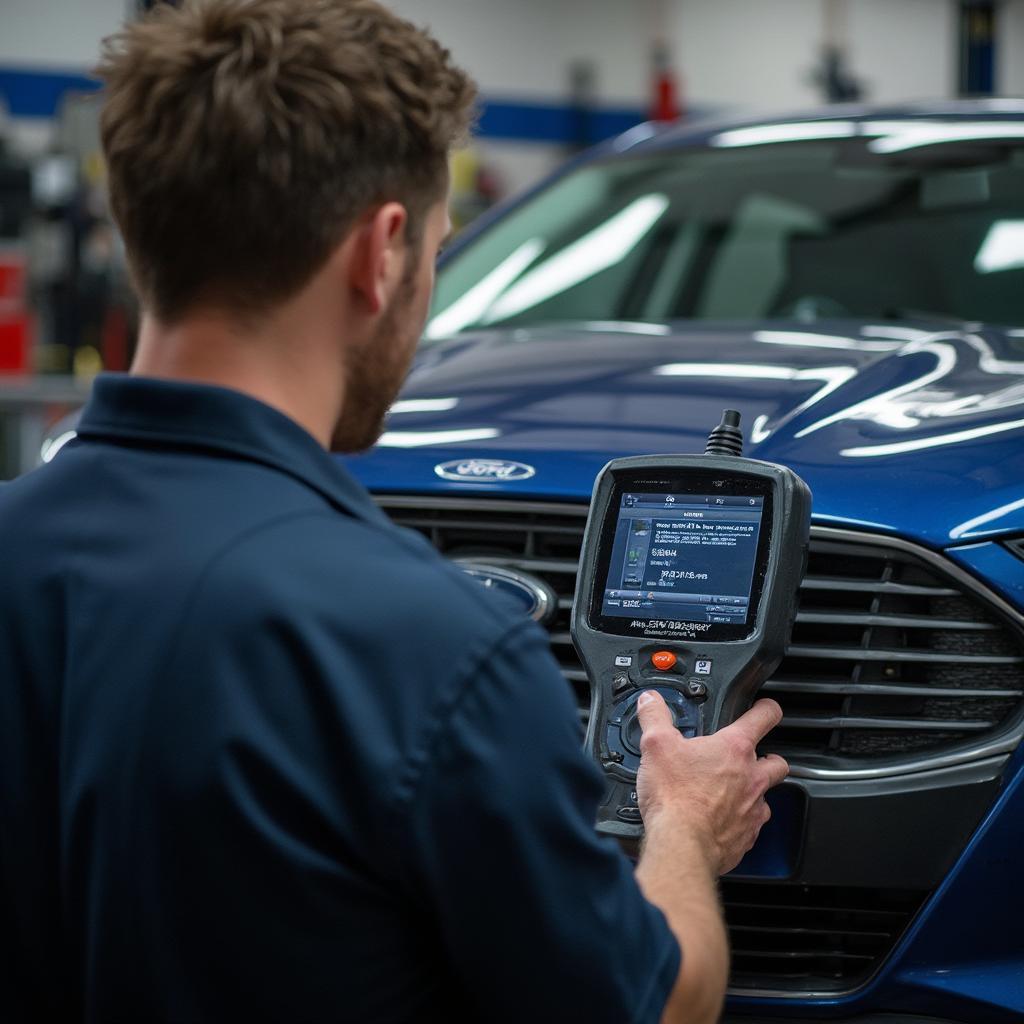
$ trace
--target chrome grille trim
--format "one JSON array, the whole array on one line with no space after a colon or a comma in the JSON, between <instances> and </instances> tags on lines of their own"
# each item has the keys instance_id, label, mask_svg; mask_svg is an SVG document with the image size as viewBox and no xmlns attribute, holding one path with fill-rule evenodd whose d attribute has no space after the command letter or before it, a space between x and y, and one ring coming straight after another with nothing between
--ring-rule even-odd
<instances>
[{"instance_id":1,"label":"chrome grille trim","mask_svg":"<svg viewBox=\"0 0 1024 1024\"><path fill-rule=\"evenodd\" d=\"M589 506L582 504L462 497L394 495L378 494L375 499L385 510L424 511L424 516L399 516L402 525L418 528L429 535L432 528L460 528L476 533L490 529L522 534L534 529L553 537L581 537ZM903 597L952 598L968 596L1005 622L1019 645L1024 632L1024 614L941 554L896 537L813 525L812 540L891 550L928 565L957 586L810 575L801 589L814 592L863 593ZM1018 707L1001 726L980 716L949 720L945 730L952 733L987 732L973 743L961 739L954 750L876 758L871 763L831 767L789 754L792 777L828 780L866 779L905 775L961 764L1011 752L1024 736L1024 707ZM983 667L1024 665L1024 654L1001 654L835 645L825 647L796 643L787 650L787 663L796 664L805 658L827 663L887 663L910 669L946 664ZM862 697L927 697L931 699L1022 699L1022 689L981 687L977 689L935 686L902 679L891 685L881 682L788 680L772 678L764 692ZM866 629L939 630L944 628L979 637L1000 627L988 622L879 612L801 611L797 623ZM815 714L795 710L787 715L782 728L944 731L945 720L901 715ZM563 576L577 573L578 562L569 557L539 557L531 550L519 556L484 555L481 561ZM552 650L566 659L573 657L566 621L551 631ZM586 682L585 673L576 666L562 664L563 674L577 689ZM530 522L534 517L564 517L577 522ZM563 614L572 606L563 589L558 606ZM431 514L468 513L439 523Z\"/></svg>"},{"instance_id":2,"label":"chrome grille trim","mask_svg":"<svg viewBox=\"0 0 1024 1024\"><path fill-rule=\"evenodd\" d=\"M791 763L791 776L799 778L830 780L874 779L911 774L987 759L1014 751L1024 737L1024 709L1019 708L1002 727L980 742L962 745L953 751L902 758L898 761L851 768L832 768L809 764ZM1024 631L1024 614L967 572L940 554L915 543L891 536L812 525L811 538L892 549L920 560L956 582L960 589L937 587L913 587L912 591L923 591L929 596L956 596L965 591L1007 621L1019 640ZM908 593L906 585L890 584L877 588L884 592ZM982 696L986 691L965 691L957 695ZM1007 690L1005 696L1018 698L1019 690ZM929 696L936 697L940 694L929 689ZM904 589L893 591L897 585Z\"/></svg>"}]
</instances>

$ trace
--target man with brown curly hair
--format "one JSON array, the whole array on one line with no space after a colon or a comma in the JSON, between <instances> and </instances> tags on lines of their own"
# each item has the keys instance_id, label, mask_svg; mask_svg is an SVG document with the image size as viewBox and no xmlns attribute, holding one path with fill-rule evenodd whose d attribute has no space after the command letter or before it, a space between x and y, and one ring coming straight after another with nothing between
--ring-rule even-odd
<instances>
[{"instance_id":1,"label":"man with brown curly hair","mask_svg":"<svg viewBox=\"0 0 1024 1024\"><path fill-rule=\"evenodd\" d=\"M575 710L540 629L385 517L330 453L371 446L409 365L429 305L435 256L447 231L447 152L468 130L475 88L432 38L370 0L209 0L159 12L108 40L100 70L108 89L101 127L113 207L145 314L132 375L99 379L74 441L50 464L0 493L0 1014L4 1021L166 1022L713 1021L721 1004L727 957L714 880L748 848L768 813L760 797L786 766L754 757L755 742L779 717L771 701L716 737L683 742L658 697L646 699L640 795L649 841L637 870L592 828L601 780L581 752Z\"/></svg>"}]
</instances>

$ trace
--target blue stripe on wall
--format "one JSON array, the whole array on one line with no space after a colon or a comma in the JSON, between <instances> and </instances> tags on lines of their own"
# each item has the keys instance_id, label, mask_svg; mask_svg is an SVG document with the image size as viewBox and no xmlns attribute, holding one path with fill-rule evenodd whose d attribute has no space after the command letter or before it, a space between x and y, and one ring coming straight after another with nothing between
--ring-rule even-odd
<instances>
[{"instance_id":1,"label":"blue stripe on wall","mask_svg":"<svg viewBox=\"0 0 1024 1024\"><path fill-rule=\"evenodd\" d=\"M585 110L566 105L485 100L479 123L479 136L489 138L538 142L588 144L599 142L628 130L647 119L642 109L618 109L600 108Z\"/></svg>"},{"instance_id":2,"label":"blue stripe on wall","mask_svg":"<svg viewBox=\"0 0 1024 1024\"><path fill-rule=\"evenodd\" d=\"M484 100L479 125L479 136L486 138L548 143L589 145L620 134L646 119L642 109L602 108L585 110L562 104L551 103ZM34 70L0 67L0 92L11 115L17 117L49 118L55 115L65 94L97 91L101 85L97 80L81 73Z\"/></svg>"},{"instance_id":3,"label":"blue stripe on wall","mask_svg":"<svg viewBox=\"0 0 1024 1024\"><path fill-rule=\"evenodd\" d=\"M96 92L101 84L95 79L78 72L61 72L23 69L19 68L0 68L0 92L11 115L15 117L49 118L53 117L66 93Z\"/></svg>"}]
</instances>

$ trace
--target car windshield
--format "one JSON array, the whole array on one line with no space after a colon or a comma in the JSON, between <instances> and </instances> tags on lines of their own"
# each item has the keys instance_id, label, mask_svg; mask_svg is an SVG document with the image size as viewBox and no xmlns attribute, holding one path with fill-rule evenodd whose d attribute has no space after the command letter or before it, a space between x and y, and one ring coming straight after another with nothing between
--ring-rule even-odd
<instances>
[{"instance_id":1,"label":"car windshield","mask_svg":"<svg viewBox=\"0 0 1024 1024\"><path fill-rule=\"evenodd\" d=\"M719 133L708 145L594 163L563 176L470 241L440 271L426 337L439 338L472 328L530 326L563 321L776 320L945 318L1020 325L1024 317L1024 120L1017 122L892 122L901 128L869 135L858 125L855 137L778 142L778 125Z\"/></svg>"}]
</instances>

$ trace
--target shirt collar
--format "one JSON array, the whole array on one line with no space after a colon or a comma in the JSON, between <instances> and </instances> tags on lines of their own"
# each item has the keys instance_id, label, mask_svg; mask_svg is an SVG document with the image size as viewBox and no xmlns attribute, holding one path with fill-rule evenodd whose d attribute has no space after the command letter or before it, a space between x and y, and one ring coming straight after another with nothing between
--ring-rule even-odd
<instances>
[{"instance_id":1,"label":"shirt collar","mask_svg":"<svg viewBox=\"0 0 1024 1024\"><path fill-rule=\"evenodd\" d=\"M338 458L325 451L313 436L286 415L256 399L237 391L212 385L115 374L103 374L98 377L76 430L81 438L120 439L152 445L204 449L262 463L298 479L327 498L333 504L359 518L379 522L388 522L366 491L343 467Z\"/></svg>"}]
</instances>

